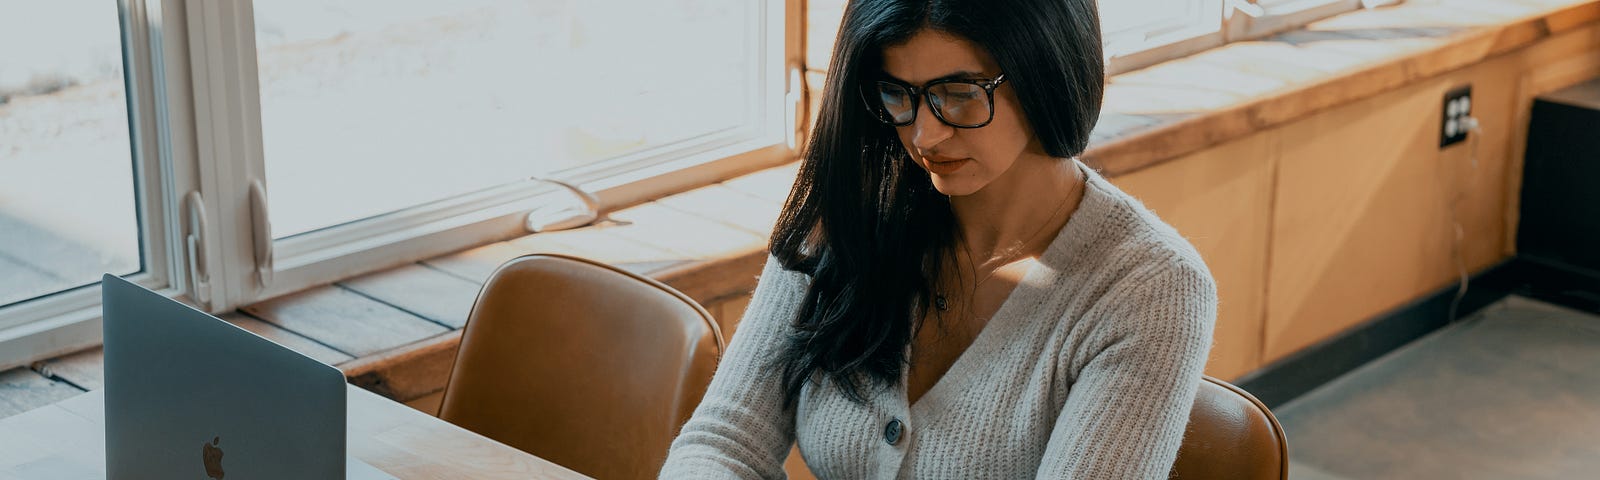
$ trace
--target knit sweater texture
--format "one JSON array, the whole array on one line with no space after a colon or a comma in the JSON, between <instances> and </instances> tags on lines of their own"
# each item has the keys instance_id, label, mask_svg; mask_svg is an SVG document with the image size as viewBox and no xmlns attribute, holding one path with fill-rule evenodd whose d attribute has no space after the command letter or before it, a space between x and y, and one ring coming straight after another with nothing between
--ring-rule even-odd
<instances>
[{"instance_id":1,"label":"knit sweater texture","mask_svg":"<svg viewBox=\"0 0 1600 480\"><path fill-rule=\"evenodd\" d=\"M1086 175L1086 187L1079 206L964 353L915 404L908 403L904 379L897 385L867 389L867 403L853 403L826 379L804 386L796 406L785 410L779 365L772 363L790 333L809 279L769 258L752 299L700 405L671 446L662 479L784 478L784 462L794 442L811 471L823 479L1165 479L1175 461L1211 344L1217 309L1215 282L1196 250L1170 226L1093 170L1072 159Z\"/></svg>"}]
</instances>

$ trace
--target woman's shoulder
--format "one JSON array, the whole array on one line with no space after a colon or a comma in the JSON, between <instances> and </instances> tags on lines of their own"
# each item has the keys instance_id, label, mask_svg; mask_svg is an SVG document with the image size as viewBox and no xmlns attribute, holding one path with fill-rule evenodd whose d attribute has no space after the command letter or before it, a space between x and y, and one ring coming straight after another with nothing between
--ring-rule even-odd
<instances>
[{"instance_id":1,"label":"woman's shoulder","mask_svg":"<svg viewBox=\"0 0 1600 480\"><path fill-rule=\"evenodd\" d=\"M1197 339L1210 336L1218 301L1215 282L1206 264L1190 242L1140 202L1086 167L1088 174L1084 196L1080 206L1044 260L1052 270L1060 317L1055 327L1074 343L1091 350L1112 340L1136 335L1148 338L1181 336Z\"/></svg>"},{"instance_id":2,"label":"woman's shoulder","mask_svg":"<svg viewBox=\"0 0 1600 480\"><path fill-rule=\"evenodd\" d=\"M1072 218L1065 227L1059 240L1052 244L1052 254L1062 258L1054 258L1055 263L1071 265L1073 270L1093 274L1102 281L1113 283L1139 282L1154 276L1195 276L1209 280L1211 275L1200 254L1186 238L1136 198L1124 192L1092 169L1084 168L1086 175L1085 194Z\"/></svg>"}]
</instances>

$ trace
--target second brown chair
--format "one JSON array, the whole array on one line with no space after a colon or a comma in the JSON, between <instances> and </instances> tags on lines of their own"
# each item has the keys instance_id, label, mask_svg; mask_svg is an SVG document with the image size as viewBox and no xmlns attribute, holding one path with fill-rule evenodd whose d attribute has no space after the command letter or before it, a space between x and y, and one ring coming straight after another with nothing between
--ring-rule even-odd
<instances>
[{"instance_id":1,"label":"second brown chair","mask_svg":"<svg viewBox=\"0 0 1600 480\"><path fill-rule=\"evenodd\" d=\"M1186 433L1170 478L1181 480L1286 480L1289 463L1286 434L1268 407L1246 391L1227 382L1204 375L1195 399Z\"/></svg>"},{"instance_id":2,"label":"second brown chair","mask_svg":"<svg viewBox=\"0 0 1600 480\"><path fill-rule=\"evenodd\" d=\"M693 412L707 388L725 343L712 317L693 300L660 282L593 261L573 257L540 254L515 258L493 273L473 306L439 411L442 419L598 479L654 478L677 431Z\"/></svg>"}]
</instances>

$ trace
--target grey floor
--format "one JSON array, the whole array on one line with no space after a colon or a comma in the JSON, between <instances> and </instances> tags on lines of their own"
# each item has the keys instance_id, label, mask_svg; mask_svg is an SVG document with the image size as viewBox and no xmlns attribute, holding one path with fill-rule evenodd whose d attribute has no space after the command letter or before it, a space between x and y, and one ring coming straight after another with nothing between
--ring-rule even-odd
<instances>
[{"instance_id":1,"label":"grey floor","mask_svg":"<svg viewBox=\"0 0 1600 480\"><path fill-rule=\"evenodd\" d=\"M1600 479L1600 317L1514 295L1273 410L1289 434L1291 480L1399 479Z\"/></svg>"},{"instance_id":2,"label":"grey floor","mask_svg":"<svg viewBox=\"0 0 1600 480\"><path fill-rule=\"evenodd\" d=\"M123 233L121 244L132 248L119 248L120 252L86 243L0 211L0 306L69 288L98 282L102 273L128 274L139 271L138 238ZM114 244L118 239L110 239Z\"/></svg>"}]
</instances>

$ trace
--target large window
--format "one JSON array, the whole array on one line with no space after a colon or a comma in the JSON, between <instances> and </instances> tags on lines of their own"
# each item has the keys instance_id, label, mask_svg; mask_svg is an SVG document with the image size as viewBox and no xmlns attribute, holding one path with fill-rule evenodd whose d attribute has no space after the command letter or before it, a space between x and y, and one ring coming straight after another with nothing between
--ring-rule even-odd
<instances>
[{"instance_id":1,"label":"large window","mask_svg":"<svg viewBox=\"0 0 1600 480\"><path fill-rule=\"evenodd\" d=\"M443 2L276 0L257 4L255 20L265 167L274 237L283 238L370 218L540 176L559 176L609 162L626 164L644 152L757 125L762 91L762 31L757 28L763 4L746 0L678 0L630 2L624 9L612 2L479 0Z\"/></svg>"},{"instance_id":2,"label":"large window","mask_svg":"<svg viewBox=\"0 0 1600 480\"><path fill-rule=\"evenodd\" d=\"M222 66L224 75L205 78L203 110L215 116L201 132L201 161L210 153L236 159L237 168L223 172L217 189L243 200L218 207L232 215L223 227L250 234L231 238L235 254L223 258L227 303L238 304L345 277L352 271L394 264L510 235L547 185L529 178L552 178L577 184L619 204L635 200L617 192L651 196L690 186L677 178L735 156L765 153L717 168L779 163L791 155L786 139L786 53L799 47L785 44L785 3L780 0L636 0L624 2L492 0L430 2L281 0L190 4L190 14L223 19L195 58ZM243 98L239 104L209 100Z\"/></svg>"},{"instance_id":3,"label":"large window","mask_svg":"<svg viewBox=\"0 0 1600 480\"><path fill-rule=\"evenodd\" d=\"M98 280L103 273L117 274L217 313L287 292L524 233L523 215L547 201L564 201L565 192L535 178L563 181L597 194L606 206L634 203L791 159L798 108L799 37L784 34L797 23L800 0L473 0L449 1L54 0L46 2L0 2L0 369L98 342Z\"/></svg>"}]
</instances>

